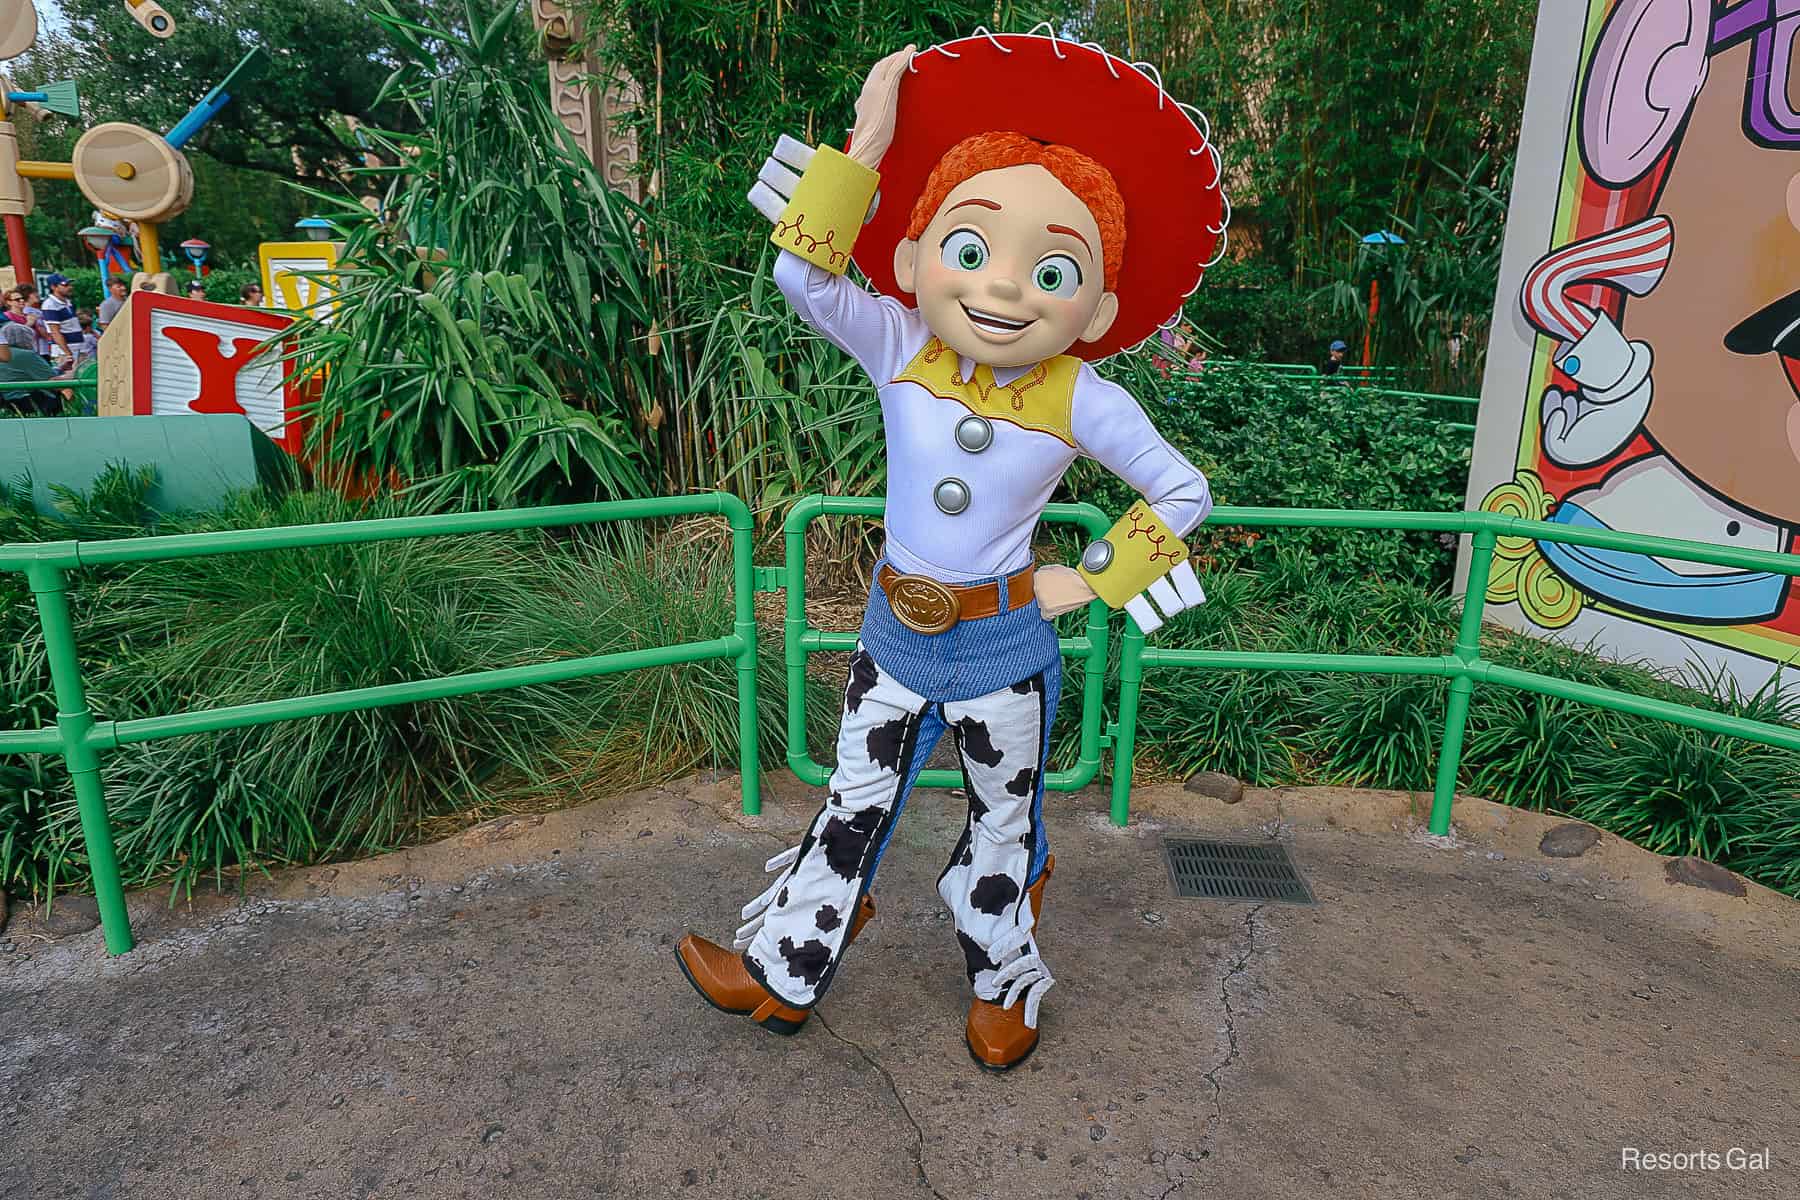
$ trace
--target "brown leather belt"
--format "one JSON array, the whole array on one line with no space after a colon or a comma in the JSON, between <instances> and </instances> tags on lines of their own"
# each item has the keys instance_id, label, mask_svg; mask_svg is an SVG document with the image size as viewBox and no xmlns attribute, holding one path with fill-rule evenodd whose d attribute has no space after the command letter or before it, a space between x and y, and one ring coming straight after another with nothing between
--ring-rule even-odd
<instances>
[{"instance_id":1,"label":"brown leather belt","mask_svg":"<svg viewBox=\"0 0 1800 1200\"><path fill-rule=\"evenodd\" d=\"M949 585L923 575L903 575L884 562L879 569L877 578L897 619L909 629L922 634L935 634L947 631L960 621L981 619L1001 613L999 581L970 585ZM1007 611L1018 610L1034 598L1034 566L1029 565L1006 579L1008 602Z\"/></svg>"}]
</instances>

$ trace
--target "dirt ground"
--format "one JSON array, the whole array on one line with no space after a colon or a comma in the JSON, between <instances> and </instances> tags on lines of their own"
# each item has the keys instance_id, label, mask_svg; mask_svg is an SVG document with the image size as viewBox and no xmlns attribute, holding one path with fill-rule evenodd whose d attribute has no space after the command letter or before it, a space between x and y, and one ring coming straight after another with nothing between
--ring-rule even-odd
<instances>
[{"instance_id":1,"label":"dirt ground","mask_svg":"<svg viewBox=\"0 0 1800 1200\"><path fill-rule=\"evenodd\" d=\"M1740 897L1671 881L1666 861L1606 835L1577 859L1545 857L1539 843L1555 820L1462 800L1452 840L1423 834L1417 796L1326 790L1253 791L1233 806L1173 786L1139 789L1130 827L1111 827L1098 789L1047 801L1057 869L1046 897L1042 948L1059 981L1045 1006L1043 1047L1022 1070L1000 1077L975 1070L961 1042L966 993L959 950L932 887L964 812L946 792L917 794L874 889L879 911L805 1031L785 1040L704 1006L676 970L671 947L687 928L728 938L739 905L762 888L761 862L795 840L819 794L776 776L762 817L737 813L734 780L693 780L546 815L506 818L441 843L358 864L290 872L236 894L171 905L163 892L132 897L139 949L108 960L96 930L53 939L17 903L0 952L0 1197L31 1197L1072 1197L1786 1197L1800 1194L1800 903L1750 885ZM1160 845L1165 833L1285 841L1318 900L1311 906L1176 899ZM1655 1170L1621 1165L1633 1153L1689 1156Z\"/></svg>"}]
</instances>

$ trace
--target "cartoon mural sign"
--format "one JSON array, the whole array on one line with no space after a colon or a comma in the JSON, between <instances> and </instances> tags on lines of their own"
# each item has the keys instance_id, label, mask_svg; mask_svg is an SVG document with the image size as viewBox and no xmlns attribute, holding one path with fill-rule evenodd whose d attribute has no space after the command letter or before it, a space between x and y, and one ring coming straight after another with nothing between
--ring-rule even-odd
<instances>
[{"instance_id":1,"label":"cartoon mural sign","mask_svg":"<svg viewBox=\"0 0 1800 1200\"><path fill-rule=\"evenodd\" d=\"M1800 515L1800 4L1776 0L1542 0L1469 496L1471 507L1579 526L1611 528L1777 552L1795 552ZM1678 667L1705 662L1755 687L1784 663L1800 663L1800 589L1788 576L1520 539L1503 539L1488 594L1493 615L1522 629Z\"/></svg>"}]
</instances>

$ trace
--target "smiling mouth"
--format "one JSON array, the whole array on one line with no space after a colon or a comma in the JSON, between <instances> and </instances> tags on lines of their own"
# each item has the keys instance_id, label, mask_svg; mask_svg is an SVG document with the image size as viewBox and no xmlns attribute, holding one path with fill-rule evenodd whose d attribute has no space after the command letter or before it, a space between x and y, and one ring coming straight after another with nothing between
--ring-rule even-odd
<instances>
[{"instance_id":1,"label":"smiling mouth","mask_svg":"<svg viewBox=\"0 0 1800 1200\"><path fill-rule=\"evenodd\" d=\"M970 307L966 305L961 305L971 324L980 332L1004 336L1020 333L1035 323L1035 319L1023 321L1007 318Z\"/></svg>"},{"instance_id":2,"label":"smiling mouth","mask_svg":"<svg viewBox=\"0 0 1800 1200\"><path fill-rule=\"evenodd\" d=\"M1766 306L1734 326L1724 337L1724 347L1732 353L1750 356L1772 353L1776 355L1796 399L1800 401L1800 291L1795 291Z\"/></svg>"}]
</instances>

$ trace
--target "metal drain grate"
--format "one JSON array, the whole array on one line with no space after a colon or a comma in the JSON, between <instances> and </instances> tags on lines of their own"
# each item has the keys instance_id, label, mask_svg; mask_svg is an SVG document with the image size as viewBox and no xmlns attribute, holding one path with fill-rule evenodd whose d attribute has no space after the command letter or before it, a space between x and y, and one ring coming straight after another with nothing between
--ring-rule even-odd
<instances>
[{"instance_id":1,"label":"metal drain grate","mask_svg":"<svg viewBox=\"0 0 1800 1200\"><path fill-rule=\"evenodd\" d=\"M1304 880L1299 875L1283 844L1276 842L1243 843L1187 838L1165 838L1163 844L1176 896L1224 900L1268 901L1309 905L1316 902Z\"/></svg>"}]
</instances>

